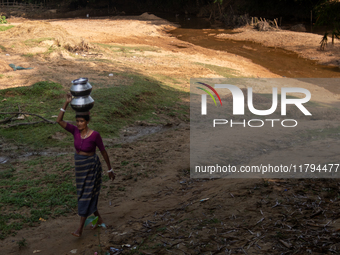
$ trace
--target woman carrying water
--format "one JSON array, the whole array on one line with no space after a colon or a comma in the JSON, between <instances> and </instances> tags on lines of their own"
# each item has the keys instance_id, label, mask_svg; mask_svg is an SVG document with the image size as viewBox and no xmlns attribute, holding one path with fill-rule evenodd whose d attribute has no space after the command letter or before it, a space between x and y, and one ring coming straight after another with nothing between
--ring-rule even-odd
<instances>
[{"instance_id":1,"label":"woman carrying water","mask_svg":"<svg viewBox=\"0 0 340 255\"><path fill-rule=\"evenodd\" d=\"M68 105L72 99L72 95L68 92L66 101L61 109L56 122L67 131L73 134L74 138L74 144L76 152L74 157L75 161L75 169L78 204L78 215L81 216L79 228L71 234L79 238L82 234L84 225L86 218L92 214L98 217L98 224L104 223L97 208L99 193L100 193L102 168L99 158L96 154L96 146L99 149L107 165L109 178L113 181L115 178L115 174L112 169L108 155L103 144L102 139L99 133L88 128L88 124L90 119L89 112L76 113L76 126L69 124L63 120L64 113Z\"/></svg>"}]
</instances>

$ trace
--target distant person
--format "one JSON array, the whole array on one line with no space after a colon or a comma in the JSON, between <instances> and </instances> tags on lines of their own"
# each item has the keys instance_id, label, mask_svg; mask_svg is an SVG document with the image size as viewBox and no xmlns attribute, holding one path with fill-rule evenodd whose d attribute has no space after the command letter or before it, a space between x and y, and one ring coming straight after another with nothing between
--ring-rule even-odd
<instances>
[{"instance_id":1,"label":"distant person","mask_svg":"<svg viewBox=\"0 0 340 255\"><path fill-rule=\"evenodd\" d=\"M70 124L64 121L63 120L64 113L68 105L72 99L72 95L68 92L66 101L63 108L61 108L56 122L67 131L73 134L74 138L75 153L74 157L75 161L75 171L78 202L78 215L81 216L79 228L71 234L79 238L82 234L84 225L86 218L92 214L99 217L97 224L103 223L103 219L101 217L97 208L99 193L100 193L102 172L101 162L96 154L96 147L98 147L107 165L109 178L113 181L115 178L115 174L112 169L108 155L103 144L102 139L99 133L88 128L88 124L90 120L89 112L81 113L76 113L76 126ZM92 226L92 228L96 228L96 226Z\"/></svg>"}]
</instances>

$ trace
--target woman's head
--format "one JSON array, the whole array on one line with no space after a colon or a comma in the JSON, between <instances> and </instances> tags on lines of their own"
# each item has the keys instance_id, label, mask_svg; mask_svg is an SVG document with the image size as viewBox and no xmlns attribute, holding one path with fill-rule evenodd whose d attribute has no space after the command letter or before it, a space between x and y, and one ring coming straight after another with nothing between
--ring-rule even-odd
<instances>
[{"instance_id":1,"label":"woman's head","mask_svg":"<svg viewBox=\"0 0 340 255\"><path fill-rule=\"evenodd\" d=\"M84 120L88 122L90 120L90 116L88 115L78 115L77 113L76 118L76 119L79 118L83 118Z\"/></svg>"},{"instance_id":2,"label":"woman's head","mask_svg":"<svg viewBox=\"0 0 340 255\"><path fill-rule=\"evenodd\" d=\"M82 130L86 128L90 120L90 116L88 115L76 115L76 119L77 127L79 130Z\"/></svg>"}]
</instances>

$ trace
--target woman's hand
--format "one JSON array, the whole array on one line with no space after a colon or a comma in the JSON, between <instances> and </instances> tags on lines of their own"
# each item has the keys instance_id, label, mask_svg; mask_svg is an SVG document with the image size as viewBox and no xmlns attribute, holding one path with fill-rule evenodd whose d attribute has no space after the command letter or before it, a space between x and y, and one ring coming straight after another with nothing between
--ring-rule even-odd
<instances>
[{"instance_id":1,"label":"woman's hand","mask_svg":"<svg viewBox=\"0 0 340 255\"><path fill-rule=\"evenodd\" d=\"M72 101L72 95L69 91L66 96L67 96L66 102L69 103Z\"/></svg>"},{"instance_id":2,"label":"woman's hand","mask_svg":"<svg viewBox=\"0 0 340 255\"><path fill-rule=\"evenodd\" d=\"M108 174L110 179L112 180L110 181L114 181L114 180L116 176L117 175L113 172L109 172Z\"/></svg>"},{"instance_id":3,"label":"woman's hand","mask_svg":"<svg viewBox=\"0 0 340 255\"><path fill-rule=\"evenodd\" d=\"M109 170L108 169L108 174L109 178L113 181L115 179L116 175L113 171L113 169L112 169L108 155L105 149L101 151L101 153L104 159L107 164L107 166Z\"/></svg>"}]
</instances>

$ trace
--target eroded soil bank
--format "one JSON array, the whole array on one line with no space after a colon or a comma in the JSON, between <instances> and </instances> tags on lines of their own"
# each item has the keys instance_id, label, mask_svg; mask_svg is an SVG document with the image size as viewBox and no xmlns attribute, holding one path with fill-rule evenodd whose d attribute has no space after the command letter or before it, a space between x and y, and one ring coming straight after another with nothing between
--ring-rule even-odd
<instances>
[{"instance_id":1,"label":"eroded soil bank","mask_svg":"<svg viewBox=\"0 0 340 255\"><path fill-rule=\"evenodd\" d=\"M215 36L218 38L226 38L239 41L246 41L258 43L271 48L281 48L296 53L301 58L316 60L319 64L334 67L335 74L328 77L339 77L340 67L340 41L336 39L333 45L331 42L331 38L328 38L328 43L324 50L320 50L320 43L323 37L322 35L303 32L297 32L285 30L259 31L250 26L245 27L233 30L234 34L227 34L221 33ZM321 76L315 76L316 78Z\"/></svg>"},{"instance_id":2,"label":"eroded soil bank","mask_svg":"<svg viewBox=\"0 0 340 255\"><path fill-rule=\"evenodd\" d=\"M329 44L325 51L320 51L318 43L322 38L322 36L308 33L300 33L289 31L280 30L276 31L264 31L260 32L250 27L246 28L233 30L215 29L186 29L180 28L170 31L171 34L181 40L215 50L223 51L241 56L250 59L255 63L264 67L274 73L284 77L295 78L334 78L340 76L339 47L337 42L333 45ZM339 88L333 88L333 93L339 93Z\"/></svg>"}]
</instances>

